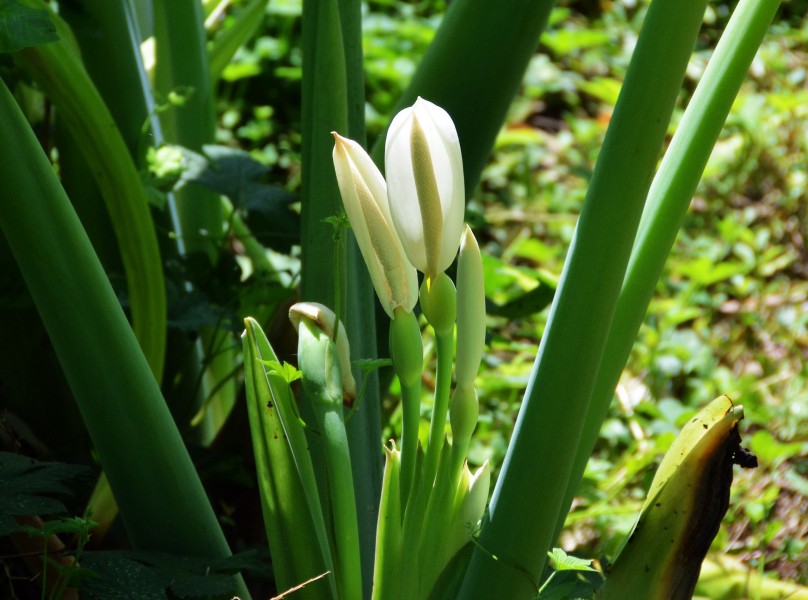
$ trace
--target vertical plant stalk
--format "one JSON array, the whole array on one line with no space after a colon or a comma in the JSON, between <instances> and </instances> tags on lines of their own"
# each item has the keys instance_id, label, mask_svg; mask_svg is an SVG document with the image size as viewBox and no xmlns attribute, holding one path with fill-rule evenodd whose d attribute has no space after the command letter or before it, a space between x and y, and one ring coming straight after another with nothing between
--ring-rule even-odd
<instances>
[{"instance_id":1,"label":"vertical plant stalk","mask_svg":"<svg viewBox=\"0 0 808 600\"><path fill-rule=\"evenodd\" d=\"M382 455L380 451L381 431L381 403L378 371L370 374L358 409L346 425L351 452L360 534L360 546L364 580L364 597L371 596L375 541L382 481ZM356 242L354 233L350 230L345 234L346 266L346 298L345 323L354 357L374 359L378 357L376 321L372 317L376 308L375 295L369 274ZM365 146L365 98L364 65L362 45L362 3L358 0L338 0L346 71L348 137Z\"/></svg>"},{"instance_id":2,"label":"vertical plant stalk","mask_svg":"<svg viewBox=\"0 0 808 600\"><path fill-rule=\"evenodd\" d=\"M328 487L332 510L335 553L336 582L340 598L362 598L362 580L356 507L353 489L351 460L342 411L343 397L342 378L337 350L333 340L306 318L300 321L298 351L303 383L306 399L312 406L323 441Z\"/></svg>"},{"instance_id":3,"label":"vertical plant stalk","mask_svg":"<svg viewBox=\"0 0 808 600\"><path fill-rule=\"evenodd\" d=\"M174 92L183 92L186 97L182 105L163 112L160 120L165 141L201 152L204 145L215 142L215 107L201 3L197 0L164 0L154 3L155 43L156 47L155 84L157 91L165 97ZM209 328L202 331L200 337L205 364L201 397L196 399L200 406L212 395L211 408L207 412L198 435L203 443L210 443L234 404L236 392L235 380L231 378L237 347L236 341L226 330ZM223 210L219 195L200 186L186 186L175 192L180 255L202 253L208 257L212 264L216 263L223 240Z\"/></svg>"},{"instance_id":4,"label":"vertical plant stalk","mask_svg":"<svg viewBox=\"0 0 808 600\"><path fill-rule=\"evenodd\" d=\"M302 96L301 247L301 299L334 307L339 320L346 321L337 306L344 307L346 302L336 297L334 263L344 263L344 256L338 254L332 228L325 220L337 214L341 202L329 151L331 143L329 132L347 128L346 110L345 71L338 11L334 0L305 0L303 4L302 32L303 58ZM310 450L326 519L330 519L331 509L327 486L322 440L309 432L308 438ZM315 417L310 404L304 400L300 409L305 422L314 422Z\"/></svg>"},{"instance_id":5,"label":"vertical plant stalk","mask_svg":"<svg viewBox=\"0 0 808 600\"><path fill-rule=\"evenodd\" d=\"M336 598L336 581L326 528L303 428L289 383L276 369L278 360L258 322L248 317L245 321L246 328L243 338L245 381L248 414L265 526L272 553L272 566L278 588L285 590L322 573L330 572L327 582L332 598ZM304 587L299 593L302 598L322 598L326 582Z\"/></svg>"},{"instance_id":6,"label":"vertical plant stalk","mask_svg":"<svg viewBox=\"0 0 808 600\"><path fill-rule=\"evenodd\" d=\"M161 380L165 350L166 322L166 303L161 258L145 192L137 170L120 133L104 102L82 64L68 26L57 14L50 14L60 36L60 41L24 49L14 56L42 87L48 97L57 108L59 115L91 167L104 200L114 229L125 271L132 314L132 326L157 380ZM38 3L30 2L30 6L41 7Z\"/></svg>"},{"instance_id":7,"label":"vertical plant stalk","mask_svg":"<svg viewBox=\"0 0 808 600\"><path fill-rule=\"evenodd\" d=\"M414 313L398 309L390 325L390 352L394 367L401 386L402 425L400 481L401 503L402 511L407 509L413 487L418 479L416 465L418 457L421 396L421 379L423 367L423 354L421 333L417 318Z\"/></svg>"},{"instance_id":8,"label":"vertical plant stalk","mask_svg":"<svg viewBox=\"0 0 808 600\"><path fill-rule=\"evenodd\" d=\"M546 26L554 0L454 0L450 5L433 41L426 52L409 86L400 99L394 114L413 103L419 95L443 108L452 116L461 143L466 190L469 195L476 186L507 112L523 78L527 66L536 48L540 34ZM374 160L383 170L384 136L380 136L373 149Z\"/></svg>"},{"instance_id":9,"label":"vertical plant stalk","mask_svg":"<svg viewBox=\"0 0 808 600\"><path fill-rule=\"evenodd\" d=\"M336 299L334 295L336 287L333 257L335 249L332 226L325 220L338 214L342 207L331 155L333 143L330 131L347 131L346 70L339 16L336 0L305 0L303 8L303 169L302 176L303 196L301 208L302 282L303 300L323 303L328 306L345 306L344 298ZM339 262L344 263L344 255L339 257ZM338 315L342 321L345 315Z\"/></svg>"},{"instance_id":10,"label":"vertical plant stalk","mask_svg":"<svg viewBox=\"0 0 808 600\"><path fill-rule=\"evenodd\" d=\"M219 80L224 69L236 53L254 34L262 23L262 18L269 0L252 0L238 12L232 24L218 33L214 39L209 52L210 75L211 80L215 82Z\"/></svg>"},{"instance_id":11,"label":"vertical plant stalk","mask_svg":"<svg viewBox=\"0 0 808 600\"><path fill-rule=\"evenodd\" d=\"M62 365L102 465L116 493L125 527L135 548L179 554L220 558L230 554L224 535L150 369L88 239L36 139L6 86L0 83L0 146L16 150L6 153L0 164L0 177L14 201L0 203L0 225L16 259ZM241 581L238 594L250 597Z\"/></svg>"},{"instance_id":12,"label":"vertical plant stalk","mask_svg":"<svg viewBox=\"0 0 808 600\"><path fill-rule=\"evenodd\" d=\"M563 527L566 514L595 444L602 423L606 416L617 384L628 357L665 263L712 150L747 72L779 5L781 0L740 0L685 112L651 186L622 288L583 432L581 443L576 454L573 475L568 483L565 502L556 526L557 536Z\"/></svg>"},{"instance_id":13,"label":"vertical plant stalk","mask_svg":"<svg viewBox=\"0 0 808 600\"><path fill-rule=\"evenodd\" d=\"M434 482L443 446L445 435L445 429L449 404L454 354L454 327L447 332L435 332L437 361L436 365L436 383L435 387L432 419L430 425L429 442L427 447L423 474L425 487L429 490Z\"/></svg>"},{"instance_id":14,"label":"vertical plant stalk","mask_svg":"<svg viewBox=\"0 0 808 600\"><path fill-rule=\"evenodd\" d=\"M155 88L164 98L173 92L182 92L187 96L183 104L161 113L162 131L166 142L181 145L199 153L204 145L215 141L215 109L202 16L201 3L197 0L174 0L155 2L155 39L157 60L155 66ZM182 231L177 232L183 239L187 252L204 252L214 262L217 258L223 219L220 200L216 194L198 186L187 186L175 193Z\"/></svg>"},{"instance_id":15,"label":"vertical plant stalk","mask_svg":"<svg viewBox=\"0 0 808 600\"><path fill-rule=\"evenodd\" d=\"M345 323L354 356L368 358L376 357L375 324L367 315L373 314L374 306L372 285L352 233L346 236L346 244L335 245L331 226L324 220L341 213L342 207L332 159L333 139L329 132L336 131L361 142L364 138L364 94L361 52L361 6L356 0L305 0L303 6L303 198L301 210L302 282L302 299L342 308L338 317ZM376 373L370 377L358 410L346 427L351 448L353 475L358 518L364 594L369 597L372 582L375 532L382 475L380 413ZM345 277L340 286L341 298L335 298L337 274L331 266L335 263L346 265ZM316 469L322 470L323 460L318 440L310 439Z\"/></svg>"},{"instance_id":16,"label":"vertical plant stalk","mask_svg":"<svg viewBox=\"0 0 808 600\"><path fill-rule=\"evenodd\" d=\"M650 6L594 172L518 419L478 542L461 589L460 598L508 597L513 598L534 598L562 506L585 419L644 202L680 86L705 11L705 1L655 0Z\"/></svg>"}]
</instances>

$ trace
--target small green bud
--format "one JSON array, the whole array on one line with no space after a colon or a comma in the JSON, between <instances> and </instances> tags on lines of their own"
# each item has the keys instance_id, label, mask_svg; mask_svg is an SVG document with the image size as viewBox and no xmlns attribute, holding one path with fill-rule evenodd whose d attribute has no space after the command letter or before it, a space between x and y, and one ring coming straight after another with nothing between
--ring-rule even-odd
<instances>
[{"instance_id":1,"label":"small green bud","mask_svg":"<svg viewBox=\"0 0 808 600\"><path fill-rule=\"evenodd\" d=\"M307 321L326 334L335 344L338 357L342 380L342 388L343 400L347 406L351 404L356 397L357 392L355 380L351 372L350 351L346 330L340 321L338 329L336 315L329 308L319 303L307 302L301 302L293 305L289 311L289 318L296 330L299 332L301 321Z\"/></svg>"},{"instance_id":2,"label":"small green bud","mask_svg":"<svg viewBox=\"0 0 808 600\"><path fill-rule=\"evenodd\" d=\"M468 525L477 523L482 518L487 501L490 484L490 466L487 459L480 468L472 474L467 463L464 465L455 498L455 523L466 525L466 531L469 532Z\"/></svg>"},{"instance_id":3,"label":"small green bud","mask_svg":"<svg viewBox=\"0 0 808 600\"><path fill-rule=\"evenodd\" d=\"M485 339L485 296L482 261L480 251L471 229L467 225L461 241L457 275L457 332L456 379L458 387L472 387L481 361Z\"/></svg>"},{"instance_id":4,"label":"small green bud","mask_svg":"<svg viewBox=\"0 0 808 600\"><path fill-rule=\"evenodd\" d=\"M434 278L426 277L421 285L420 296L421 307L426 318L437 334L442 335L447 335L451 333L455 323L457 312L457 293L453 282L445 273L441 273Z\"/></svg>"},{"instance_id":5,"label":"small green bud","mask_svg":"<svg viewBox=\"0 0 808 600\"><path fill-rule=\"evenodd\" d=\"M304 318L299 323L298 355L304 391L315 407L321 410L330 410L342 406L343 402L342 377L337 350L335 345L329 336L311 320Z\"/></svg>"}]
</instances>

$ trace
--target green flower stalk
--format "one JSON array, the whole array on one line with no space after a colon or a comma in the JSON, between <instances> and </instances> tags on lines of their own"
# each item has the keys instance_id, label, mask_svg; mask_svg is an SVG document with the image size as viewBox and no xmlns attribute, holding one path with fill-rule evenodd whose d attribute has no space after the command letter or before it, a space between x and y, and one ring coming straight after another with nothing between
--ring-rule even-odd
<instances>
[{"instance_id":1,"label":"green flower stalk","mask_svg":"<svg viewBox=\"0 0 808 600\"><path fill-rule=\"evenodd\" d=\"M452 448L452 482L456 484L466 455L472 434L477 423L479 408L474 382L481 362L485 340L485 320L486 314L483 269L479 247L470 228L466 225L460 248L457 273L458 291L457 324L456 387L450 403L450 421L453 439Z\"/></svg>"},{"instance_id":2,"label":"green flower stalk","mask_svg":"<svg viewBox=\"0 0 808 600\"><path fill-rule=\"evenodd\" d=\"M421 393L421 380L423 365L423 354L421 333L417 318L413 313L399 310L391 323L389 339L391 359L401 384L402 396L401 485L400 485L402 504L405 508L415 480L419 430Z\"/></svg>"},{"instance_id":3,"label":"green flower stalk","mask_svg":"<svg viewBox=\"0 0 808 600\"><path fill-rule=\"evenodd\" d=\"M465 195L462 159L458 136L452 119L444 109L420 97L412 106L399 112L391 123L385 146L385 165L393 222L410 262L425 275L420 294L424 315L435 330L437 347L437 375L432 418L423 475L427 493L435 477L444 436L451 383L452 362L454 357L454 324L456 313L456 296L454 286L444 273L456 256L463 227Z\"/></svg>"},{"instance_id":4,"label":"green flower stalk","mask_svg":"<svg viewBox=\"0 0 808 600\"><path fill-rule=\"evenodd\" d=\"M329 332L321 323L334 323L336 319L326 307L295 304L290 311L297 325L299 334L298 353L304 391L311 403L323 441L328 484L331 503L335 550L334 559L338 594L342 598L362 598L362 584L356 504L354 493L352 468L346 431L343 417L344 383L341 364L347 357L346 353L340 353Z\"/></svg>"},{"instance_id":5,"label":"green flower stalk","mask_svg":"<svg viewBox=\"0 0 808 600\"><path fill-rule=\"evenodd\" d=\"M432 418L431 422L423 476L427 495L434 480L445 433L446 418L452 378L452 364L454 357L454 328L456 317L457 293L451 279L443 272L432 278L426 277L422 286L420 296L423 313L435 331L437 355L437 369Z\"/></svg>"}]
</instances>

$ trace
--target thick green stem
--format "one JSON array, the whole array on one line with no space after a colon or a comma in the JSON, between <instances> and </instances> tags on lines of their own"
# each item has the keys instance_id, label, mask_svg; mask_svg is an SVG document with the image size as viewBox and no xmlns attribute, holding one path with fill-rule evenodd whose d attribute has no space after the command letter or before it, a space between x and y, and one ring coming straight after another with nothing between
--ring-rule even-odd
<instances>
[{"instance_id":1,"label":"thick green stem","mask_svg":"<svg viewBox=\"0 0 808 600\"><path fill-rule=\"evenodd\" d=\"M369 377L361 405L346 425L351 450L360 532L365 598L371 594L375 541L382 473L380 445L381 435L381 416L378 372L374 371ZM344 283L347 288L346 307L343 315L353 355L357 357L375 359L378 355L376 321L368 315L373 315L376 305L375 296L370 277L351 230L345 236L345 263L347 275ZM345 83L348 137L365 145L365 90L362 42L362 2L358 0L338 0L346 76ZM322 89L318 87L318 94L322 95Z\"/></svg>"},{"instance_id":2,"label":"thick green stem","mask_svg":"<svg viewBox=\"0 0 808 600\"><path fill-rule=\"evenodd\" d=\"M424 483L427 490L431 489L434 481L445 437L445 429L450 395L454 354L454 328L447 332L441 333L436 332L437 364L436 371L436 383L434 397L433 411L423 473Z\"/></svg>"},{"instance_id":3,"label":"thick green stem","mask_svg":"<svg viewBox=\"0 0 808 600\"><path fill-rule=\"evenodd\" d=\"M390 352L394 367L400 381L402 393L402 431L401 454L401 483L402 509L406 509L409 496L414 483L418 450L418 436L420 417L421 387L421 379L423 364L423 353L420 329L417 318L413 313L398 309L390 325Z\"/></svg>"},{"instance_id":4,"label":"thick green stem","mask_svg":"<svg viewBox=\"0 0 808 600\"><path fill-rule=\"evenodd\" d=\"M553 304L548 323L498 482L460 593L460 598L534 598L562 505L605 346L640 215L705 8L705 1L654 0L648 11L592 180Z\"/></svg>"},{"instance_id":5,"label":"thick green stem","mask_svg":"<svg viewBox=\"0 0 808 600\"><path fill-rule=\"evenodd\" d=\"M334 517L334 530L336 542L336 556L337 580L341 598L362 598L362 583L359 547L359 536L350 453L341 408L327 412L322 418L321 428L324 439L325 454L329 477L329 485Z\"/></svg>"},{"instance_id":6,"label":"thick green stem","mask_svg":"<svg viewBox=\"0 0 808 600\"><path fill-rule=\"evenodd\" d=\"M401 384L402 394L402 426L401 449L401 503L405 508L414 483L416 468L420 414L421 387L420 381L414 385Z\"/></svg>"},{"instance_id":7,"label":"thick green stem","mask_svg":"<svg viewBox=\"0 0 808 600\"><path fill-rule=\"evenodd\" d=\"M335 547L335 563L338 591L341 598L363 598L357 517L350 452L343 417L342 378L337 350L332 340L312 322L302 318L299 328L299 356L305 394L317 420L323 442L323 452L327 473L327 483L332 512Z\"/></svg>"},{"instance_id":8,"label":"thick green stem","mask_svg":"<svg viewBox=\"0 0 808 600\"><path fill-rule=\"evenodd\" d=\"M736 8L681 121L651 186L620 296L579 448L576 454L573 475L568 483L564 506L568 508L595 444L601 425L607 414L614 392L660 275L712 150L757 50L779 5L781 0L742 0ZM566 514L566 509L559 516L555 532L560 533Z\"/></svg>"},{"instance_id":9,"label":"thick green stem","mask_svg":"<svg viewBox=\"0 0 808 600\"><path fill-rule=\"evenodd\" d=\"M126 274L134 331L158 381L162 378L166 335L166 302L161 260L147 198L139 174L125 143L108 109L85 69L74 45L69 27L59 16L51 14L61 40L25 49L14 56L42 87L59 112L60 117L90 166L109 212ZM39 3L27 0L28 4L39 7Z\"/></svg>"}]
</instances>

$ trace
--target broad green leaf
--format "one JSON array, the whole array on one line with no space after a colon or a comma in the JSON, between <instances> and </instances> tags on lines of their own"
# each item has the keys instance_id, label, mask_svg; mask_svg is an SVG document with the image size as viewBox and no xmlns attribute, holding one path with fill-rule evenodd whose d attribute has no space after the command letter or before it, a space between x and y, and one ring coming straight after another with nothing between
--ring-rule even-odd
<instances>
[{"instance_id":1,"label":"broad green leaf","mask_svg":"<svg viewBox=\"0 0 808 600\"><path fill-rule=\"evenodd\" d=\"M50 18L47 10L28 7L14 0L0 0L0 53L12 53L27 47L53 42L59 39L55 26Z\"/></svg>"},{"instance_id":2,"label":"broad green leaf","mask_svg":"<svg viewBox=\"0 0 808 600\"><path fill-rule=\"evenodd\" d=\"M380 368L392 366L392 360L387 358L383 359L359 359L352 361L352 364L358 367L364 372L368 373Z\"/></svg>"},{"instance_id":3,"label":"broad green leaf","mask_svg":"<svg viewBox=\"0 0 808 600\"><path fill-rule=\"evenodd\" d=\"M271 370L279 374L286 382L290 384L294 381L302 377L302 372L285 361L282 364L277 361L270 360L268 361L261 360L260 362L266 366Z\"/></svg>"},{"instance_id":4,"label":"broad green leaf","mask_svg":"<svg viewBox=\"0 0 808 600\"><path fill-rule=\"evenodd\" d=\"M243 337L245 380L248 413L265 526L272 550L274 574L280 588L286 589L326 571L334 571L323 512L307 442L288 380L284 376L284 369L257 322L249 317L245 322L246 331ZM310 586L301 596L311 598L336 596L334 575L325 582ZM331 593L324 596L326 586ZM265 368L267 363L276 367Z\"/></svg>"},{"instance_id":5,"label":"broad green leaf","mask_svg":"<svg viewBox=\"0 0 808 600\"><path fill-rule=\"evenodd\" d=\"M90 470L83 466L52 462L40 462L30 458L12 453L0 452L0 536L20 530L13 517L20 516L50 515L67 512L64 504L53 496L64 496L70 494L70 488L66 485L69 481L89 476Z\"/></svg>"},{"instance_id":6,"label":"broad green leaf","mask_svg":"<svg viewBox=\"0 0 808 600\"><path fill-rule=\"evenodd\" d=\"M551 567L557 571L589 571L596 572L597 570L591 567L592 560L583 559L568 555L560 548L554 548L551 552L547 552Z\"/></svg>"}]
</instances>

